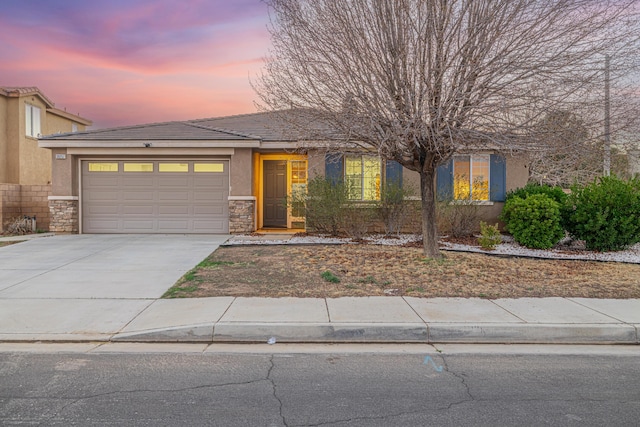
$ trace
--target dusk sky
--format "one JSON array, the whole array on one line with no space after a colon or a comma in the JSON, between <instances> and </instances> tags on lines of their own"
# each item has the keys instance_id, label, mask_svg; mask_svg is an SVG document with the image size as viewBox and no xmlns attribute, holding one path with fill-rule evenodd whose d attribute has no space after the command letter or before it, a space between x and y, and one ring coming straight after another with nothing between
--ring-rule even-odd
<instances>
[{"instance_id":1,"label":"dusk sky","mask_svg":"<svg viewBox=\"0 0 640 427\"><path fill-rule=\"evenodd\" d=\"M96 2L83 0L3 0L0 17L0 86L36 86L60 108L94 121L93 129L144 123L193 119L254 112L256 98L249 80L258 74L270 45L267 29L268 17L266 5L259 0L114 0Z\"/></svg>"}]
</instances>

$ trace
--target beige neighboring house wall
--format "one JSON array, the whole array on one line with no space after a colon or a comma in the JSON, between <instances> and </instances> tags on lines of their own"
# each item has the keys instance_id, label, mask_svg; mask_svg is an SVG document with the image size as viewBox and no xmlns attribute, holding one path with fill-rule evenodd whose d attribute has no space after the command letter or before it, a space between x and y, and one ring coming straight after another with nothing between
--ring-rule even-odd
<instances>
[{"instance_id":1,"label":"beige neighboring house wall","mask_svg":"<svg viewBox=\"0 0 640 427\"><path fill-rule=\"evenodd\" d=\"M52 171L52 151L38 147L38 136L67 133L84 130L93 123L87 119L56 108L53 102L36 87L14 87L0 86L0 231L5 230L5 222L21 215L36 216L38 229L47 230L49 225L48 197L51 193ZM28 110L38 112L34 115L39 117L39 133L31 135L27 126Z\"/></svg>"}]
</instances>

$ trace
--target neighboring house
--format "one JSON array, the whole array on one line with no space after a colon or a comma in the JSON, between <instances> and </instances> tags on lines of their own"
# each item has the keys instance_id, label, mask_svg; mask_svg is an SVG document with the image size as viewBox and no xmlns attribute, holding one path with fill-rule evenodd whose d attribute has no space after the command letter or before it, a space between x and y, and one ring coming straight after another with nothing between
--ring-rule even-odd
<instances>
[{"instance_id":1,"label":"neighboring house","mask_svg":"<svg viewBox=\"0 0 640 427\"><path fill-rule=\"evenodd\" d=\"M84 131L92 122L86 119L55 108L53 102L36 87L0 87L0 231L5 222L20 215L37 216L37 228L48 229L49 213L47 197L50 191L51 177L51 151L38 147L38 138L43 135L65 132Z\"/></svg>"},{"instance_id":2,"label":"neighboring house","mask_svg":"<svg viewBox=\"0 0 640 427\"><path fill-rule=\"evenodd\" d=\"M381 185L390 180L408 183L419 189L419 177L417 173L406 170L396 163L365 154L341 155L327 154L321 149L306 148L299 151L300 143L268 112L217 118L150 124L42 137L39 146L51 149L54 157L52 194L50 198L51 231L89 233L246 233L268 228L289 229L304 228L304 218L297 217L282 204L286 195L306 185L308 179L319 176L348 180L352 186L352 197L365 201L379 199ZM441 168L438 187L443 191L458 189L456 195L463 198L471 188L471 196L486 207L487 218L495 218L500 211L505 192L525 184L528 174L524 161L514 157L502 158L490 152L455 157L450 168Z\"/></svg>"}]
</instances>

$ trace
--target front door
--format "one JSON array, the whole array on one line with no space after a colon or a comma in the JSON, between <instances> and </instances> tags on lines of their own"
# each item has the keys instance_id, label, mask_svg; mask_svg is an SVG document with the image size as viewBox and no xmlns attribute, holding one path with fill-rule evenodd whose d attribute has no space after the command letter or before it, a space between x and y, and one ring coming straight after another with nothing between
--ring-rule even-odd
<instances>
[{"instance_id":1,"label":"front door","mask_svg":"<svg viewBox=\"0 0 640 427\"><path fill-rule=\"evenodd\" d=\"M287 208L285 204L285 200L287 193L287 160L265 160L263 165L264 175L264 198L263 227L287 228Z\"/></svg>"}]
</instances>

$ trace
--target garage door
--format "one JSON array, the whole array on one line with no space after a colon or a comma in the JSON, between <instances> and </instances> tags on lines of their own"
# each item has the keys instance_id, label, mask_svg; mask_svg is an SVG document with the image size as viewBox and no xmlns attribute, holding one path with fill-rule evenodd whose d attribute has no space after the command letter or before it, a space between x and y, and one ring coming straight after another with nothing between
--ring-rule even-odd
<instances>
[{"instance_id":1,"label":"garage door","mask_svg":"<svg viewBox=\"0 0 640 427\"><path fill-rule=\"evenodd\" d=\"M87 233L228 233L229 162L224 160L206 161L117 161L92 161L82 161L82 232Z\"/></svg>"}]
</instances>

